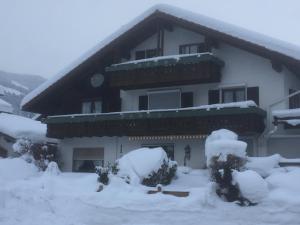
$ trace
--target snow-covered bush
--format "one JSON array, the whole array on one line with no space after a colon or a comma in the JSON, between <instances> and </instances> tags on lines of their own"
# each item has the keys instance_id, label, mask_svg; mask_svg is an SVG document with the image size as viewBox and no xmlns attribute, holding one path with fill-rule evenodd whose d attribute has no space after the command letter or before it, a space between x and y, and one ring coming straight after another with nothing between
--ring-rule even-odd
<instances>
[{"instance_id":1,"label":"snow-covered bush","mask_svg":"<svg viewBox=\"0 0 300 225\"><path fill-rule=\"evenodd\" d=\"M14 152L16 153L30 163L33 162L40 170L45 171L49 163L53 161L57 162L57 149L56 145L53 145L45 143L38 142L34 142L31 140L26 138L22 138L17 140L15 144L13 146Z\"/></svg>"},{"instance_id":2,"label":"snow-covered bush","mask_svg":"<svg viewBox=\"0 0 300 225\"><path fill-rule=\"evenodd\" d=\"M266 181L256 172L251 170L248 170L240 172L238 171L234 171L233 174L233 182L235 185L236 183L240 193L244 200L244 202L247 201L251 204L255 204L261 202L262 199L265 198L268 193L268 185Z\"/></svg>"},{"instance_id":3,"label":"snow-covered bush","mask_svg":"<svg viewBox=\"0 0 300 225\"><path fill-rule=\"evenodd\" d=\"M247 157L247 162L245 166L247 169L255 171L259 174L264 178L269 176L272 172L274 169L279 167L279 163L281 159L281 156L278 154L276 154L271 156L265 157Z\"/></svg>"},{"instance_id":4,"label":"snow-covered bush","mask_svg":"<svg viewBox=\"0 0 300 225\"><path fill-rule=\"evenodd\" d=\"M174 177L176 173L177 167L177 163L168 159L166 152L161 148L152 148L154 149L146 148L142 148L130 152L124 155L123 157L116 161L116 164L112 167L114 171L112 173L118 176L123 178L126 182L134 185L141 184L149 186L155 186L158 184L166 185L170 183Z\"/></svg>"},{"instance_id":5,"label":"snow-covered bush","mask_svg":"<svg viewBox=\"0 0 300 225\"><path fill-rule=\"evenodd\" d=\"M236 158L245 159L246 155L246 151L247 145L245 142L241 141L238 140L238 136L234 132L224 129L219 129L221 130L213 131L207 138L205 144L205 154L207 161L207 167L209 168L217 162L226 162L230 159L233 163L236 161L232 161L233 156ZM231 157L231 159L228 158Z\"/></svg>"},{"instance_id":6,"label":"snow-covered bush","mask_svg":"<svg viewBox=\"0 0 300 225\"><path fill-rule=\"evenodd\" d=\"M175 163L172 161L164 161L159 170L158 171L154 171L149 175L143 179L142 184L146 186L153 187L155 187L160 184L161 185L166 185L170 184L172 180L176 174L177 167L177 163Z\"/></svg>"},{"instance_id":7,"label":"snow-covered bush","mask_svg":"<svg viewBox=\"0 0 300 225\"><path fill-rule=\"evenodd\" d=\"M96 167L96 172L98 175L98 182L103 183L101 184L107 185L109 182L109 173L112 172L112 168L108 166L109 167Z\"/></svg>"},{"instance_id":8,"label":"snow-covered bush","mask_svg":"<svg viewBox=\"0 0 300 225\"><path fill-rule=\"evenodd\" d=\"M244 165L246 161L246 150L247 144L244 142L238 140L238 136L233 132L225 129L221 129L213 132L207 138L205 144L205 154L207 158L207 166L211 172L211 176L212 180L218 184L216 190L217 194L225 200L232 202L233 201L240 201L241 204L243 204L244 200L241 196L238 187L233 182L232 172L236 170L239 171Z\"/></svg>"}]
</instances>

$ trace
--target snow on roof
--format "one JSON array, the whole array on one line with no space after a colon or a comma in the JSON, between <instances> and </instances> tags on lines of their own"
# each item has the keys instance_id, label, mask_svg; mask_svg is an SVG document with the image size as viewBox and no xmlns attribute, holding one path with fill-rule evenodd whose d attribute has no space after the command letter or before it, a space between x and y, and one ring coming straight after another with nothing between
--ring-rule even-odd
<instances>
[{"instance_id":1,"label":"snow on roof","mask_svg":"<svg viewBox=\"0 0 300 225\"><path fill-rule=\"evenodd\" d=\"M0 100L0 112L12 113L13 112L13 108L11 104L1 99Z\"/></svg>"},{"instance_id":2,"label":"snow on roof","mask_svg":"<svg viewBox=\"0 0 300 225\"><path fill-rule=\"evenodd\" d=\"M276 110L272 111L272 115L275 117L279 118L294 117L300 117L300 108L295 108L297 109L290 109L280 110Z\"/></svg>"},{"instance_id":3,"label":"snow on roof","mask_svg":"<svg viewBox=\"0 0 300 225\"><path fill-rule=\"evenodd\" d=\"M83 62L92 56L117 38L155 12L159 11L185 20L191 22L216 30L234 37L242 39L261 46L273 51L275 51L294 58L300 60L300 47L256 32L252 31L227 23L187 10L182 9L172 6L163 4L159 4L151 8L126 25L123 26L118 30L106 38L98 44L76 60L71 64L52 78L48 80L24 97L21 103L22 107L51 86L66 75Z\"/></svg>"},{"instance_id":4,"label":"snow on roof","mask_svg":"<svg viewBox=\"0 0 300 225\"><path fill-rule=\"evenodd\" d=\"M46 125L41 123L42 122L37 121L24 117L16 115L4 113L0 113L0 132L16 139L26 137L24 138L29 138L33 140L45 140L46 138Z\"/></svg>"}]
</instances>

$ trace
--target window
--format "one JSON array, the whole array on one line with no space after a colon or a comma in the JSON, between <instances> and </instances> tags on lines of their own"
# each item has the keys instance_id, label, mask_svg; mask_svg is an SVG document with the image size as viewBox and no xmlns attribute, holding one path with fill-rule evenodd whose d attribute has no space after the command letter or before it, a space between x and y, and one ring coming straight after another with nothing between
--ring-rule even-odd
<instances>
[{"instance_id":1,"label":"window","mask_svg":"<svg viewBox=\"0 0 300 225\"><path fill-rule=\"evenodd\" d=\"M296 94L298 95L295 95L289 98L289 108L291 109L300 108L300 94ZM292 94L296 92L297 91L293 89L289 89L289 94Z\"/></svg>"},{"instance_id":2,"label":"window","mask_svg":"<svg viewBox=\"0 0 300 225\"><path fill-rule=\"evenodd\" d=\"M198 53L209 52L210 50L205 43L195 43L197 44L192 44L180 45L179 48L179 54L191 54Z\"/></svg>"},{"instance_id":3,"label":"window","mask_svg":"<svg viewBox=\"0 0 300 225\"><path fill-rule=\"evenodd\" d=\"M167 144L164 143L160 144L143 144L142 147L155 148L159 147L163 148L165 152L166 152L169 159L174 160L174 144Z\"/></svg>"},{"instance_id":4,"label":"window","mask_svg":"<svg viewBox=\"0 0 300 225\"><path fill-rule=\"evenodd\" d=\"M213 90L209 90L208 95L208 104L212 104L225 103L241 101L250 100L254 101L258 106L259 104L259 88L258 86L256 87L248 87L230 88Z\"/></svg>"},{"instance_id":5,"label":"window","mask_svg":"<svg viewBox=\"0 0 300 225\"><path fill-rule=\"evenodd\" d=\"M75 148L73 152L73 171L76 172L95 172L95 167L98 166L103 166L104 162L104 149L102 148Z\"/></svg>"},{"instance_id":6,"label":"window","mask_svg":"<svg viewBox=\"0 0 300 225\"><path fill-rule=\"evenodd\" d=\"M164 109L183 108L192 107L194 106L193 101L194 103L193 92L184 92L182 93L178 90L171 90L169 91L155 92L151 92L147 95L139 96L139 110L158 109Z\"/></svg>"},{"instance_id":7,"label":"window","mask_svg":"<svg viewBox=\"0 0 300 225\"><path fill-rule=\"evenodd\" d=\"M97 100L95 101L84 101L82 104L82 113L84 114L97 113L101 113L102 111L102 101Z\"/></svg>"},{"instance_id":8,"label":"window","mask_svg":"<svg viewBox=\"0 0 300 225\"><path fill-rule=\"evenodd\" d=\"M149 58L151 58L159 56L161 51L157 49L150 49L146 50L142 50L136 51L136 58L135 56L136 60L137 60Z\"/></svg>"},{"instance_id":9,"label":"window","mask_svg":"<svg viewBox=\"0 0 300 225\"><path fill-rule=\"evenodd\" d=\"M148 109L152 110L159 109L173 109L180 108L181 106L181 94L180 90L170 90L166 91L162 91L150 92L148 94Z\"/></svg>"},{"instance_id":10,"label":"window","mask_svg":"<svg viewBox=\"0 0 300 225\"><path fill-rule=\"evenodd\" d=\"M234 102L245 101L246 99L245 88L235 88L231 89L222 89L222 103L227 103Z\"/></svg>"}]
</instances>

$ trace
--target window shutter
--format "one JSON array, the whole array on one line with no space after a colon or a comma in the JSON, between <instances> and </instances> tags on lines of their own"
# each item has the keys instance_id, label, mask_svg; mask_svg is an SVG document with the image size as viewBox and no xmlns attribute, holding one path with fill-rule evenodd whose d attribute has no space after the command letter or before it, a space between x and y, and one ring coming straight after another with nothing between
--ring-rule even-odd
<instances>
[{"instance_id":1,"label":"window shutter","mask_svg":"<svg viewBox=\"0 0 300 225\"><path fill-rule=\"evenodd\" d=\"M219 102L219 90L209 90L208 97L208 104L218 104Z\"/></svg>"},{"instance_id":2,"label":"window shutter","mask_svg":"<svg viewBox=\"0 0 300 225\"><path fill-rule=\"evenodd\" d=\"M193 107L194 106L193 101L193 92L183 92L185 93L181 93L181 108Z\"/></svg>"},{"instance_id":3,"label":"window shutter","mask_svg":"<svg viewBox=\"0 0 300 225\"><path fill-rule=\"evenodd\" d=\"M259 87L251 87L247 88L247 100L251 100L255 102L258 106L259 104Z\"/></svg>"},{"instance_id":4,"label":"window shutter","mask_svg":"<svg viewBox=\"0 0 300 225\"><path fill-rule=\"evenodd\" d=\"M139 96L139 110L148 110L148 96L146 95L142 96Z\"/></svg>"}]
</instances>

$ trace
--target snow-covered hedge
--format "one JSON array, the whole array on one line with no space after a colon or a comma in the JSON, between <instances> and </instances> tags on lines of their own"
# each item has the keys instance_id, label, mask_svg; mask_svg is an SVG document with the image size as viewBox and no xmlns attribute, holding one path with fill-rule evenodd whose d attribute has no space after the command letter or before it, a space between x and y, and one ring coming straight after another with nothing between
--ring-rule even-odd
<instances>
[{"instance_id":1,"label":"snow-covered hedge","mask_svg":"<svg viewBox=\"0 0 300 225\"><path fill-rule=\"evenodd\" d=\"M57 152L57 148L56 145L49 144L41 142L32 141L31 139L25 138L19 138L13 146L14 152L30 163L34 163L40 170L45 171L49 163L53 161L58 162Z\"/></svg>"},{"instance_id":2,"label":"snow-covered hedge","mask_svg":"<svg viewBox=\"0 0 300 225\"><path fill-rule=\"evenodd\" d=\"M155 186L159 184L165 185L169 184L174 177L176 173L177 167L177 163L168 159L166 152L161 148L141 148L129 152L119 159L116 162L110 169L111 173L123 178L128 183L133 185L142 184L148 186ZM109 174L105 168L101 168L97 171L100 178L98 180L103 183L103 182L108 183L105 177L109 177Z\"/></svg>"}]
</instances>

